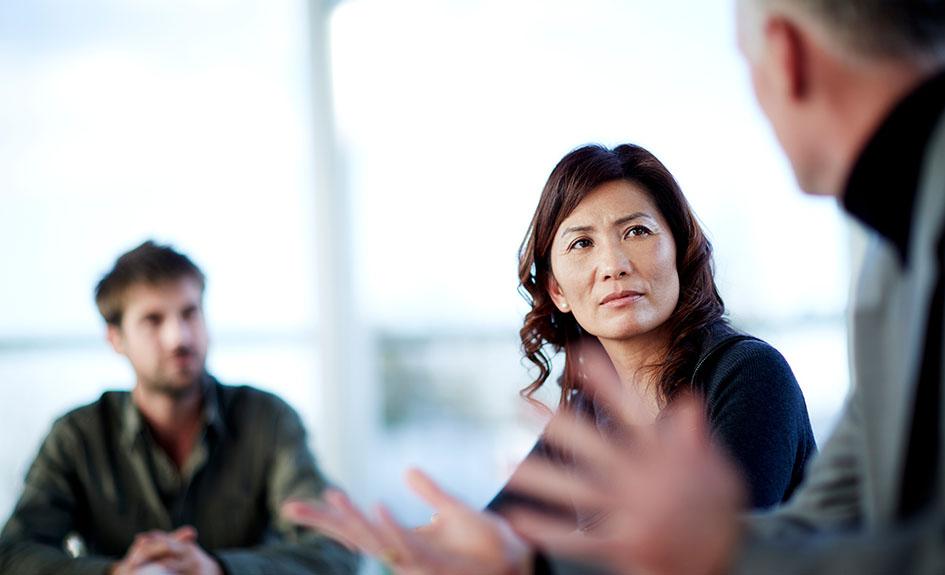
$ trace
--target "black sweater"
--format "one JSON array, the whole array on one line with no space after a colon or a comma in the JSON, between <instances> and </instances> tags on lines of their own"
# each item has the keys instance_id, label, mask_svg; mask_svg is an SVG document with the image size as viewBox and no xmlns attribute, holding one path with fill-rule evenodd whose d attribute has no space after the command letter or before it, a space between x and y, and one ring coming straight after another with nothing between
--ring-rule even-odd
<instances>
[{"instance_id":1,"label":"black sweater","mask_svg":"<svg viewBox=\"0 0 945 575\"><path fill-rule=\"evenodd\" d=\"M801 480L806 463L817 451L803 395L788 364L778 351L763 341L734 331L724 321L718 321L709 331L703 342L702 349L692 377L692 390L702 395L709 425L715 439L729 454L741 472L748 488L751 506L756 509L767 508L787 500ZM615 425L608 414L577 391L573 401L576 410L587 414L605 435L613 435ZM551 511L547 506L518 495L505 486L488 505L486 509L500 513L516 503ZM540 437L527 458L548 458L567 466L574 466L573 462L559 450L552 448ZM586 528L596 522L598 514L567 510L575 519L577 527Z\"/></svg>"}]
</instances>

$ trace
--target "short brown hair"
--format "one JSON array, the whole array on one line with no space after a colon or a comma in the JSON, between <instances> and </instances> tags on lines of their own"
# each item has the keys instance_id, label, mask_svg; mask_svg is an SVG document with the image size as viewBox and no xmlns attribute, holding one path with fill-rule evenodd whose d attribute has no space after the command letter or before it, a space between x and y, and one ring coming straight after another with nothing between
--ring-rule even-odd
<instances>
[{"instance_id":1,"label":"short brown hair","mask_svg":"<svg viewBox=\"0 0 945 575\"><path fill-rule=\"evenodd\" d=\"M121 324L125 303L125 295L131 286L139 284L155 285L189 276L197 280L202 292L205 286L205 277L202 271L185 255L177 251L168 245L160 245L151 240L147 240L137 247L125 253L119 257L110 271L104 275L95 288L95 302L106 323L117 327Z\"/></svg>"}]
</instances>

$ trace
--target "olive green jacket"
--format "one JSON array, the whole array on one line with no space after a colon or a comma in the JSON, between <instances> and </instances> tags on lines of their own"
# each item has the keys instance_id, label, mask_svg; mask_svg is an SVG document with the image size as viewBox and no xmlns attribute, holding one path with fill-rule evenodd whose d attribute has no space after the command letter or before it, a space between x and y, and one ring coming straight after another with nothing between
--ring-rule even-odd
<instances>
[{"instance_id":1,"label":"olive green jacket","mask_svg":"<svg viewBox=\"0 0 945 575\"><path fill-rule=\"evenodd\" d=\"M155 442L128 392L106 392L96 402L72 411L55 422L28 473L22 494L0 537L0 574L101 574L125 554L137 533L155 529L168 531L190 524L198 530L198 544L213 555L229 574L355 573L357 558L341 546L317 534L297 529L279 519L279 506L289 497L317 498L326 484L307 446L305 430L296 412L277 396L249 387L223 386L208 376L205 381L203 434L181 470ZM83 551L76 557L65 549L65 542L76 536Z\"/></svg>"}]
</instances>

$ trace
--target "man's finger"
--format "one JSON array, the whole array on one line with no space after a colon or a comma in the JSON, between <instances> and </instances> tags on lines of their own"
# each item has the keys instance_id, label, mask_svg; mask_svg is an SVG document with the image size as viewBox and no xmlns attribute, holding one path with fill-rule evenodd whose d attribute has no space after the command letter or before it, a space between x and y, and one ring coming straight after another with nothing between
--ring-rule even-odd
<instances>
[{"instance_id":1,"label":"man's finger","mask_svg":"<svg viewBox=\"0 0 945 575\"><path fill-rule=\"evenodd\" d=\"M171 569L165 566L161 563L155 563L147 564L134 569L132 572L133 575L178 575L181 573L186 573L186 571L179 569Z\"/></svg>"},{"instance_id":2,"label":"man's finger","mask_svg":"<svg viewBox=\"0 0 945 575\"><path fill-rule=\"evenodd\" d=\"M437 510L442 512L451 509L462 508L464 509L468 507L463 502L449 494L439 487L437 483L425 473L418 469L412 468L406 472L406 481L409 487L418 495Z\"/></svg>"},{"instance_id":3,"label":"man's finger","mask_svg":"<svg viewBox=\"0 0 945 575\"><path fill-rule=\"evenodd\" d=\"M174 555L179 555L183 550L183 545L166 534L162 533L159 535L153 535L145 539L135 546L131 554L130 563L132 567L137 567L144 564L157 561L166 557Z\"/></svg>"},{"instance_id":4,"label":"man's finger","mask_svg":"<svg viewBox=\"0 0 945 575\"><path fill-rule=\"evenodd\" d=\"M514 492L565 508L573 505L579 507L596 508L605 504L608 500L605 487L577 474L545 461L531 461L526 458L509 481L508 488Z\"/></svg>"},{"instance_id":5,"label":"man's finger","mask_svg":"<svg viewBox=\"0 0 945 575\"><path fill-rule=\"evenodd\" d=\"M329 513L327 509L321 504L316 502L311 502L298 499L294 499L285 501L280 509L280 515L285 519L293 523L309 527L320 527L320 523L324 522Z\"/></svg>"},{"instance_id":6,"label":"man's finger","mask_svg":"<svg viewBox=\"0 0 945 575\"><path fill-rule=\"evenodd\" d=\"M425 525L422 525L414 528L414 532L422 536L428 538L438 536L436 535L442 531L442 520L436 519Z\"/></svg>"},{"instance_id":7,"label":"man's finger","mask_svg":"<svg viewBox=\"0 0 945 575\"><path fill-rule=\"evenodd\" d=\"M168 556L158 561L154 564L162 566L167 572L176 574L181 573L190 573L189 566L190 568L190 563L188 560L174 556Z\"/></svg>"},{"instance_id":8,"label":"man's finger","mask_svg":"<svg viewBox=\"0 0 945 575\"><path fill-rule=\"evenodd\" d=\"M413 564L418 552L416 543L413 539L414 535L403 528L397 521L386 507L379 505L377 509L378 527L388 545L379 558L385 562L394 565L404 564L408 565Z\"/></svg>"},{"instance_id":9,"label":"man's finger","mask_svg":"<svg viewBox=\"0 0 945 575\"><path fill-rule=\"evenodd\" d=\"M595 537L586 535L575 530L573 524L560 520L552 520L546 515L521 508L514 508L507 513L506 517L513 529L531 543L540 548L552 550L556 553L574 557L593 558L599 553L600 543Z\"/></svg>"},{"instance_id":10,"label":"man's finger","mask_svg":"<svg viewBox=\"0 0 945 575\"><path fill-rule=\"evenodd\" d=\"M145 532L140 532L136 534L134 542L137 543L140 541L151 539L165 535L167 534L163 531L157 530L150 530Z\"/></svg>"},{"instance_id":11,"label":"man's finger","mask_svg":"<svg viewBox=\"0 0 945 575\"><path fill-rule=\"evenodd\" d=\"M185 525L168 534L174 539L182 543L194 543L197 541L198 533L195 527L189 525Z\"/></svg>"},{"instance_id":12,"label":"man's finger","mask_svg":"<svg viewBox=\"0 0 945 575\"><path fill-rule=\"evenodd\" d=\"M568 412L561 411L550 421L543 434L546 440L554 446L566 449L570 446L580 446L574 450L574 455L594 467L603 466L618 460L621 456L607 441L602 438L596 427Z\"/></svg>"},{"instance_id":13,"label":"man's finger","mask_svg":"<svg viewBox=\"0 0 945 575\"><path fill-rule=\"evenodd\" d=\"M293 523L317 530L336 540L352 551L358 551L361 545L349 535L349 530L336 511L331 507L317 503L311 503L299 500L294 500L284 503L281 509L281 515Z\"/></svg>"},{"instance_id":14,"label":"man's finger","mask_svg":"<svg viewBox=\"0 0 945 575\"><path fill-rule=\"evenodd\" d=\"M343 492L335 489L327 489L324 498L336 511L347 536L363 550L374 555L379 555L388 544L380 537L377 529L371 522L350 500Z\"/></svg>"}]
</instances>

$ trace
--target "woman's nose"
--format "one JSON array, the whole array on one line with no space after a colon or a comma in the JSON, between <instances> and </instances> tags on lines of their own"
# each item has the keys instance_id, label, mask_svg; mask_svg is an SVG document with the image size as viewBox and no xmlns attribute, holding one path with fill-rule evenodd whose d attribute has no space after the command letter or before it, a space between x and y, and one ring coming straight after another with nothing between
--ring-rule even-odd
<instances>
[{"instance_id":1,"label":"woman's nose","mask_svg":"<svg viewBox=\"0 0 945 575\"><path fill-rule=\"evenodd\" d=\"M618 279L629 275L633 268L629 258L619 247L606 247L602 252L603 260L600 265L601 279Z\"/></svg>"}]
</instances>

